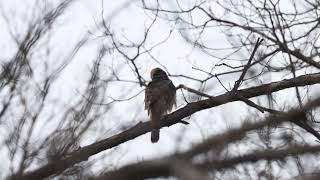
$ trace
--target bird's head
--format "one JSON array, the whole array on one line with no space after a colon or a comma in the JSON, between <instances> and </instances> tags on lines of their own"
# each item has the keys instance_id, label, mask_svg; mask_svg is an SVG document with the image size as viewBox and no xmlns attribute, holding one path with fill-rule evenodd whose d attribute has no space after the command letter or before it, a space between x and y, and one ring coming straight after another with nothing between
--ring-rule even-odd
<instances>
[{"instance_id":1,"label":"bird's head","mask_svg":"<svg viewBox=\"0 0 320 180\"><path fill-rule=\"evenodd\" d=\"M168 77L165 71L164 71L160 68L155 68L151 70L150 75L150 76L152 80L159 79L168 79Z\"/></svg>"}]
</instances>

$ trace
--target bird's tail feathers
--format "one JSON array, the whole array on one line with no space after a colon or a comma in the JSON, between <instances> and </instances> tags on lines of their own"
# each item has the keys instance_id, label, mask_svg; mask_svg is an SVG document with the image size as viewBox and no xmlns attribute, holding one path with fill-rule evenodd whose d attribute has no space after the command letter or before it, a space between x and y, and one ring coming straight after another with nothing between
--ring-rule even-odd
<instances>
[{"instance_id":1,"label":"bird's tail feathers","mask_svg":"<svg viewBox=\"0 0 320 180\"><path fill-rule=\"evenodd\" d=\"M153 108L151 110L151 142L154 143L158 142L159 138L160 128L160 122L161 114L157 109Z\"/></svg>"}]
</instances>

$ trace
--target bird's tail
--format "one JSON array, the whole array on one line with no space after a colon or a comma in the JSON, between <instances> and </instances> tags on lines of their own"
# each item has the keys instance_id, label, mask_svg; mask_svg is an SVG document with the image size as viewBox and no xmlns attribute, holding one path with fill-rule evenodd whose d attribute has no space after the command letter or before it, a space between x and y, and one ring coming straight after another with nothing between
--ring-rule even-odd
<instances>
[{"instance_id":1,"label":"bird's tail","mask_svg":"<svg viewBox=\"0 0 320 180\"><path fill-rule=\"evenodd\" d=\"M159 138L160 126L160 122L161 114L158 109L159 108L151 108L151 142L154 143L158 142Z\"/></svg>"}]
</instances>

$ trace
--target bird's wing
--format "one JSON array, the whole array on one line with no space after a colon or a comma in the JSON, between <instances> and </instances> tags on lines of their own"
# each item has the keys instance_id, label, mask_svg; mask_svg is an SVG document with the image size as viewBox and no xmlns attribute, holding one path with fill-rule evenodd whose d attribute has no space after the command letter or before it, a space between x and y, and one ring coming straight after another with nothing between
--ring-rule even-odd
<instances>
[{"instance_id":1,"label":"bird's wing","mask_svg":"<svg viewBox=\"0 0 320 180\"><path fill-rule=\"evenodd\" d=\"M162 113L163 112L171 110L173 106L176 102L176 92L175 87L171 81L169 80L160 80L162 81L150 82L146 88L145 93L145 110L148 110L148 115L150 112L150 108L156 105L159 108L163 109Z\"/></svg>"}]
</instances>

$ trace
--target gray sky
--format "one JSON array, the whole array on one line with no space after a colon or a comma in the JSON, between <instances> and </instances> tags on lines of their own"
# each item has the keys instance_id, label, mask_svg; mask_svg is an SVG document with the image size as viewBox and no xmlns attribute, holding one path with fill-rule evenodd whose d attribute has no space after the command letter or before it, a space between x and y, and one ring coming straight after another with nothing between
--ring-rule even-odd
<instances>
[{"instance_id":1,"label":"gray sky","mask_svg":"<svg viewBox=\"0 0 320 180\"><path fill-rule=\"evenodd\" d=\"M40 47L48 47L52 54L49 59L45 59L45 51L34 52L35 64L39 64L39 69L36 73L40 74L46 72L42 66L43 60L48 61L49 68L57 66L80 39L92 32L89 36L89 42L79 51L60 77L55 83L50 98L50 103L55 102L60 108L74 103L74 98L80 96L90 74L90 68L101 44L110 45L110 41L100 37L101 33L97 30L97 26L101 20L101 1L79 0L73 4L57 22L52 36L43 38ZM212 109L199 112L191 116L190 125L186 126L177 124L169 128L161 128L160 141L156 144L150 144L150 134L143 135L119 147L116 152L110 158L112 163L116 162L120 165L130 162L168 154L178 149L184 149L208 136L222 132L228 128L238 126L248 116L248 108L244 103L234 102ZM194 69L198 68L209 72L214 65L221 63L218 58L213 57L186 42L175 28L177 27L184 28L181 24L158 19L152 29L144 48L148 49L168 38L165 42L155 47L150 54L146 53L139 57L136 62L143 77L149 81L149 71L154 67L161 66L151 58L154 57L164 65L171 74L186 74L201 79L208 76ZM110 29L114 32L117 38L126 43L135 42L140 42L144 34L144 29L152 23L153 14L142 9L140 1L136 1L128 6L128 1L120 1L105 0L104 5L104 17L108 17ZM106 115L104 119L94 124L89 132L82 138L81 146L89 145L99 139L106 138L118 132L120 127L133 125L140 121L147 121L148 117L143 108L144 93L131 100L115 104ZM10 1L0 0L1 13L10 18L11 27L18 26L12 29L13 33L24 33L28 20L34 17L33 13L40 13L33 11L33 0L24 1L20 0ZM103 79L109 79L111 66L113 65L121 78L127 80L136 80L126 61L119 53L110 53L105 56L101 65L102 69ZM143 89L136 84L112 82L108 85L107 96L119 99L125 99L139 92ZM201 41L212 48L224 48L231 47L227 37L222 34L222 29L218 27L213 27L205 31ZM6 22L0 17L0 47L2 51L0 62L5 62L16 50L13 40L9 36ZM206 87L204 91L212 95L217 95L226 92L215 78ZM50 125L54 126L55 121L49 123L44 121L38 123L33 138L44 136L43 128L48 129L47 133L50 133ZM276 94L280 106L294 96L294 92L285 90ZM181 78L171 78L175 85L184 84L195 89L199 88L199 83ZM279 73L261 77L261 82L270 82L283 79L284 75ZM238 76L223 76L221 80L227 88L231 88ZM237 60L249 58L249 53L244 49L229 58ZM53 112L59 115L59 109L51 105L48 106L47 113L41 114L44 118ZM212 50L211 53L218 57L224 57L231 50ZM179 90L178 95L178 108L186 104ZM200 13L193 17L195 22L203 22L204 15ZM213 74L225 71L225 67L217 67L213 69ZM110 152L110 150L89 158L93 161L101 156ZM175 8L174 4L163 1L164 7ZM0 156L0 161L9 163L8 159L4 156ZM186 92L188 100L194 100L194 96ZM239 61L227 61L231 64L240 66ZM7 172L7 167L2 163L0 169ZM183 141L177 143L177 139L181 136L185 137ZM108 162L99 163L103 169ZM129 55L134 55L134 50L128 50ZM266 102L266 97L260 97L261 102ZM163 14L162 18L174 18L174 15L167 17ZM0 154L6 153L4 149L0 149ZM188 1L189 5L199 1ZM106 104L111 99L105 99Z\"/></svg>"}]
</instances>

